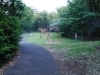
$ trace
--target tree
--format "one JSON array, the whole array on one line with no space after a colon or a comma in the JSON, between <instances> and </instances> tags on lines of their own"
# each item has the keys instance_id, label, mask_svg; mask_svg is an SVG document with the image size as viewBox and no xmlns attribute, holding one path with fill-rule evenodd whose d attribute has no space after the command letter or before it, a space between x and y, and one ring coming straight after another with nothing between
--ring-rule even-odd
<instances>
[{"instance_id":1,"label":"tree","mask_svg":"<svg viewBox=\"0 0 100 75\"><path fill-rule=\"evenodd\" d=\"M59 25L61 29L64 33L70 37L71 34L71 37L74 37L74 33L78 33L79 36L83 37L87 37L93 39L91 38L95 38L100 37L100 35L98 34L100 27L99 25L100 23L99 21L100 13L98 12L100 8L99 5L100 1L98 0L89 0L85 1L81 0L70 0L72 1L68 1L68 5L64 8L65 7L62 7L58 9L58 13L60 17L60 25Z\"/></svg>"},{"instance_id":2,"label":"tree","mask_svg":"<svg viewBox=\"0 0 100 75\"><path fill-rule=\"evenodd\" d=\"M56 23L59 18L58 14L56 12L53 12L49 13L49 18L50 24Z\"/></svg>"},{"instance_id":3,"label":"tree","mask_svg":"<svg viewBox=\"0 0 100 75\"><path fill-rule=\"evenodd\" d=\"M37 32L38 28L47 28L48 29L50 25L58 22L59 17L57 13L55 12L48 13L47 11L43 11L41 12L37 12L35 15L34 28L35 32L36 30Z\"/></svg>"},{"instance_id":4,"label":"tree","mask_svg":"<svg viewBox=\"0 0 100 75\"><path fill-rule=\"evenodd\" d=\"M34 29L36 32L38 29L39 28L47 28L49 25L49 16L48 12L44 11L40 12L39 12L35 14Z\"/></svg>"},{"instance_id":5,"label":"tree","mask_svg":"<svg viewBox=\"0 0 100 75\"><path fill-rule=\"evenodd\" d=\"M33 10L29 7L26 6L24 7L23 16L21 20L21 27L22 27L24 31L29 32L33 31L34 23L34 14Z\"/></svg>"}]
</instances>

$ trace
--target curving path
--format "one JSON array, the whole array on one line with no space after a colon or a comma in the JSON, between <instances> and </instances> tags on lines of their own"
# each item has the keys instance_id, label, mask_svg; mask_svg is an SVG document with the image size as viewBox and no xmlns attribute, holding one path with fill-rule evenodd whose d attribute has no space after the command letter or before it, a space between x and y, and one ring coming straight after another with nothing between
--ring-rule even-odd
<instances>
[{"instance_id":1,"label":"curving path","mask_svg":"<svg viewBox=\"0 0 100 75\"><path fill-rule=\"evenodd\" d=\"M17 59L16 63L12 66L10 66L5 70L3 75L60 75L60 73L58 69L57 70L57 66L54 60L53 59L52 55L47 51L43 48L32 43L27 42L24 38L23 38L21 42L20 43L20 49L22 53L22 55Z\"/></svg>"}]
</instances>

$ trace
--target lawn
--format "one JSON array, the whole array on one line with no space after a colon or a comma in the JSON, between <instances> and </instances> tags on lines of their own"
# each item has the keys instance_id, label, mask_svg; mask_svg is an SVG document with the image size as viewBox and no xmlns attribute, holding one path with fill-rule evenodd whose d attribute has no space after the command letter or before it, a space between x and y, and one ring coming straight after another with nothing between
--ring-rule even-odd
<instances>
[{"instance_id":1,"label":"lawn","mask_svg":"<svg viewBox=\"0 0 100 75\"><path fill-rule=\"evenodd\" d=\"M52 41L53 43L48 43L46 40L47 38L47 34L41 34L42 38L41 40L40 35L39 33L33 33L31 37L30 35L30 37L26 35L25 38L30 42L32 42L38 45L43 46L56 51L60 53L62 56L71 61L76 61L81 62L85 64L87 64L87 65L89 69L89 73L90 71L93 72L89 74L93 75L91 74L95 75L92 73L96 73L98 72L99 74L100 70L100 49L99 51L100 47L99 49L100 43L100 41L77 41L79 40L75 41L74 39L62 38L61 37L62 42L60 41L58 41L57 34L58 33L51 33L50 36L50 42ZM55 43L53 42L57 42L58 43ZM98 73L97 75L99 75Z\"/></svg>"}]
</instances>

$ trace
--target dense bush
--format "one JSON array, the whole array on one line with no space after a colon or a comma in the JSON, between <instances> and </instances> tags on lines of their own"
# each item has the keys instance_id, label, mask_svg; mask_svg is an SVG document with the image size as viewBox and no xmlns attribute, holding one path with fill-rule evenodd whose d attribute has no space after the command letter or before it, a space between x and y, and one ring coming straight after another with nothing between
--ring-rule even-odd
<instances>
[{"instance_id":1,"label":"dense bush","mask_svg":"<svg viewBox=\"0 0 100 75\"><path fill-rule=\"evenodd\" d=\"M7 60L11 59L14 54L15 54L16 50L18 50L18 42L20 38L21 31L20 28L21 30L18 20L18 18L14 17L9 17L5 16L7 17L3 17L0 22L0 63L0 67L2 64L1 63L5 63Z\"/></svg>"},{"instance_id":2,"label":"dense bush","mask_svg":"<svg viewBox=\"0 0 100 75\"><path fill-rule=\"evenodd\" d=\"M18 45L19 39L20 41L21 28L20 28L21 26L20 21L22 17L24 5L22 1L23 0L0 0L0 66L1 66L15 55L16 51L17 51L19 46Z\"/></svg>"}]
</instances>

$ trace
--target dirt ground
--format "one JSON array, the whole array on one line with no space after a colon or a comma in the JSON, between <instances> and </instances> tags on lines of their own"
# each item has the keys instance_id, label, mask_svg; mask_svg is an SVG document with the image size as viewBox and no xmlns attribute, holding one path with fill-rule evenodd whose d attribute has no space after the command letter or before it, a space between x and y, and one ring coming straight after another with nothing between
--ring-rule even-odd
<instances>
[{"instance_id":1,"label":"dirt ground","mask_svg":"<svg viewBox=\"0 0 100 75\"><path fill-rule=\"evenodd\" d=\"M44 46L44 48L45 48L52 54L55 61L57 62L58 67L59 71L60 69L61 75L86 75L87 67L87 65L85 64L83 64L80 62L73 61L73 62L67 59L63 56L61 55L61 51L58 51L58 52L49 48ZM63 51L64 51L64 50L63 49Z\"/></svg>"}]
</instances>

